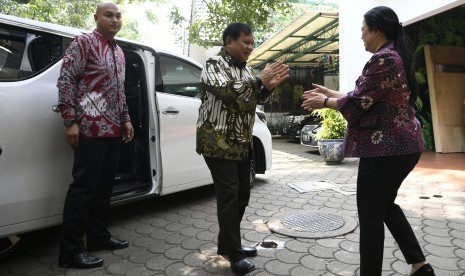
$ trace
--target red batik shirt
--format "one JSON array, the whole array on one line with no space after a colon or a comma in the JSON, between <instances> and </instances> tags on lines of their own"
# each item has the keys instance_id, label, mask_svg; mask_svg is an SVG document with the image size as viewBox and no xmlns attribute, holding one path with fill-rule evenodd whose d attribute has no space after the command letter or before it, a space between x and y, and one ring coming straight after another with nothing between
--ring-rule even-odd
<instances>
[{"instance_id":1,"label":"red batik shirt","mask_svg":"<svg viewBox=\"0 0 465 276\"><path fill-rule=\"evenodd\" d=\"M63 59L60 76L57 83L59 91L59 106L62 118L66 120L76 120L80 129L80 136L84 138L121 137L121 127L124 122L130 121L124 93L125 63L124 53L114 40L108 40L96 30L91 33L78 36L69 44Z\"/></svg>"}]
</instances>

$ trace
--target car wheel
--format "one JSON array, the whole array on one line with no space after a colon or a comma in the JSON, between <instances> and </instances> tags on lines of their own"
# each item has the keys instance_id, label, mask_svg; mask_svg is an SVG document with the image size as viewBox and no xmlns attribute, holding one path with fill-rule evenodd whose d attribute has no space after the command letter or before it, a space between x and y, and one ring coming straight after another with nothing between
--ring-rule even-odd
<instances>
[{"instance_id":1,"label":"car wheel","mask_svg":"<svg viewBox=\"0 0 465 276\"><path fill-rule=\"evenodd\" d=\"M250 160L250 186L253 187L256 178L255 161L254 157L251 157Z\"/></svg>"},{"instance_id":2,"label":"car wheel","mask_svg":"<svg viewBox=\"0 0 465 276\"><path fill-rule=\"evenodd\" d=\"M11 256L18 248L22 240L20 236L12 235L14 236L5 237L0 239L0 261L4 260Z\"/></svg>"}]
</instances>

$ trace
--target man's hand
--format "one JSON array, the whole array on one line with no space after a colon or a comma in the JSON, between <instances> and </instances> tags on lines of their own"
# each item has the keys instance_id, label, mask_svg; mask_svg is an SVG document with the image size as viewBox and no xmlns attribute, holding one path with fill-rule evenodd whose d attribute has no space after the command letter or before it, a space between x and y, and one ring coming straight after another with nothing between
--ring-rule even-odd
<instances>
[{"instance_id":1,"label":"man's hand","mask_svg":"<svg viewBox=\"0 0 465 276\"><path fill-rule=\"evenodd\" d=\"M283 81L289 77L289 66L285 64L282 63L282 61L278 61L272 64L267 64L263 70L260 74L259 78L261 79L263 84L266 88L266 89L271 90L275 87L277 86Z\"/></svg>"},{"instance_id":2,"label":"man's hand","mask_svg":"<svg viewBox=\"0 0 465 276\"><path fill-rule=\"evenodd\" d=\"M125 122L123 123L122 134L122 139L124 143L128 143L133 139L134 135L134 130L131 123L129 122Z\"/></svg>"},{"instance_id":3,"label":"man's hand","mask_svg":"<svg viewBox=\"0 0 465 276\"><path fill-rule=\"evenodd\" d=\"M79 145L79 127L77 123L75 123L70 126L66 126L65 129L65 138L66 140L72 147L77 148Z\"/></svg>"}]
</instances>

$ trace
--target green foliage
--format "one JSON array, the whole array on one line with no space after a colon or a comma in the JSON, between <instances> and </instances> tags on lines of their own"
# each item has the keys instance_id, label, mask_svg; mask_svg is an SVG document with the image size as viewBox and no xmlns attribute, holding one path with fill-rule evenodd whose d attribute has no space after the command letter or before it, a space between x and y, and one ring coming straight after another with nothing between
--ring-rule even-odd
<instances>
[{"instance_id":1,"label":"green foliage","mask_svg":"<svg viewBox=\"0 0 465 276\"><path fill-rule=\"evenodd\" d=\"M256 41L262 41L266 39L266 34L273 33L285 26L283 19L287 17L296 18L289 15L296 12L292 5L286 0L256 0L252 1L248 0L219 0L215 1L204 1L208 16L199 19L189 26L187 26L189 35L189 42L207 47L220 43L222 32L228 23L237 22L241 22L247 24L253 28ZM172 12L171 21L176 27L186 20L176 16L176 12ZM279 22L273 21L273 18L280 18ZM273 14L279 16L269 16Z\"/></svg>"},{"instance_id":2,"label":"green foliage","mask_svg":"<svg viewBox=\"0 0 465 276\"><path fill-rule=\"evenodd\" d=\"M77 1L61 0L0 0L0 13L46 22L89 30L95 28L95 24L93 18L97 5L103 1L99 0L81 0ZM140 40L138 22L134 19L124 18L124 9L127 4L136 3L145 3L149 2L164 3L166 0L116 0L109 2L114 2L118 4L123 11L123 26L118 36L134 40ZM145 15L151 23L156 23L158 19L153 12L146 10Z\"/></svg>"},{"instance_id":3,"label":"green foliage","mask_svg":"<svg viewBox=\"0 0 465 276\"><path fill-rule=\"evenodd\" d=\"M318 131L316 135L317 139L340 139L344 138L345 133L346 129L346 122L342 115L339 111L333 109L327 108L313 110L312 115L318 115L322 120L322 127Z\"/></svg>"},{"instance_id":4,"label":"green foliage","mask_svg":"<svg viewBox=\"0 0 465 276\"><path fill-rule=\"evenodd\" d=\"M124 28L121 28L120 32L118 34L119 37L122 37L136 41L141 39L139 34L138 27L139 25L137 21L132 19L125 19L124 24Z\"/></svg>"},{"instance_id":5,"label":"green foliage","mask_svg":"<svg viewBox=\"0 0 465 276\"><path fill-rule=\"evenodd\" d=\"M171 32L175 35L176 39L176 43L184 48L185 43L187 43L187 39L186 38L188 34L189 30L189 24L190 24L189 20L182 15L179 9L179 7L175 6L174 5L170 13L169 20L172 22L173 26Z\"/></svg>"},{"instance_id":6,"label":"green foliage","mask_svg":"<svg viewBox=\"0 0 465 276\"><path fill-rule=\"evenodd\" d=\"M159 22L159 20L157 16L154 12L150 10L146 10L145 12L145 16L146 16L148 20L154 24L158 24Z\"/></svg>"},{"instance_id":7,"label":"green foliage","mask_svg":"<svg viewBox=\"0 0 465 276\"><path fill-rule=\"evenodd\" d=\"M422 136L424 143L424 149L429 151L434 150L434 138L432 125L431 120L431 113L427 112L426 119L422 116L418 116L419 119L422 125Z\"/></svg>"},{"instance_id":8,"label":"green foliage","mask_svg":"<svg viewBox=\"0 0 465 276\"><path fill-rule=\"evenodd\" d=\"M31 0L24 3L26 1L10 1L11 6L6 10L4 7L0 6L0 13L8 14L40 21L53 23L68 26L82 28L87 27L87 20L95 11L95 7L101 1L95 0L67 1L65 0Z\"/></svg>"},{"instance_id":9,"label":"green foliage","mask_svg":"<svg viewBox=\"0 0 465 276\"><path fill-rule=\"evenodd\" d=\"M15 14L16 14L18 8L17 1L11 0L3 0L1 1L0 2L0 13L8 15Z\"/></svg>"}]
</instances>

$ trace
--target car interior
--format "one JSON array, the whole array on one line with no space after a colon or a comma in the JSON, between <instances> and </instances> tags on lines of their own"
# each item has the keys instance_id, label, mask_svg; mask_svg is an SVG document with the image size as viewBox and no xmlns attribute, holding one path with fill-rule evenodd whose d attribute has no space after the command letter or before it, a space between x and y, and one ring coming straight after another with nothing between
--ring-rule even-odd
<instances>
[{"instance_id":1,"label":"car interior","mask_svg":"<svg viewBox=\"0 0 465 276\"><path fill-rule=\"evenodd\" d=\"M117 198L122 198L129 193L131 195L139 192L143 192L151 188L150 162L148 153L149 149L148 124L148 97L147 93L144 67L140 56L131 50L123 49L125 54L126 64L125 90L126 102L128 106L131 123L134 129L134 137L132 141L128 143L122 143L116 181L113 192L113 196Z\"/></svg>"}]
</instances>

